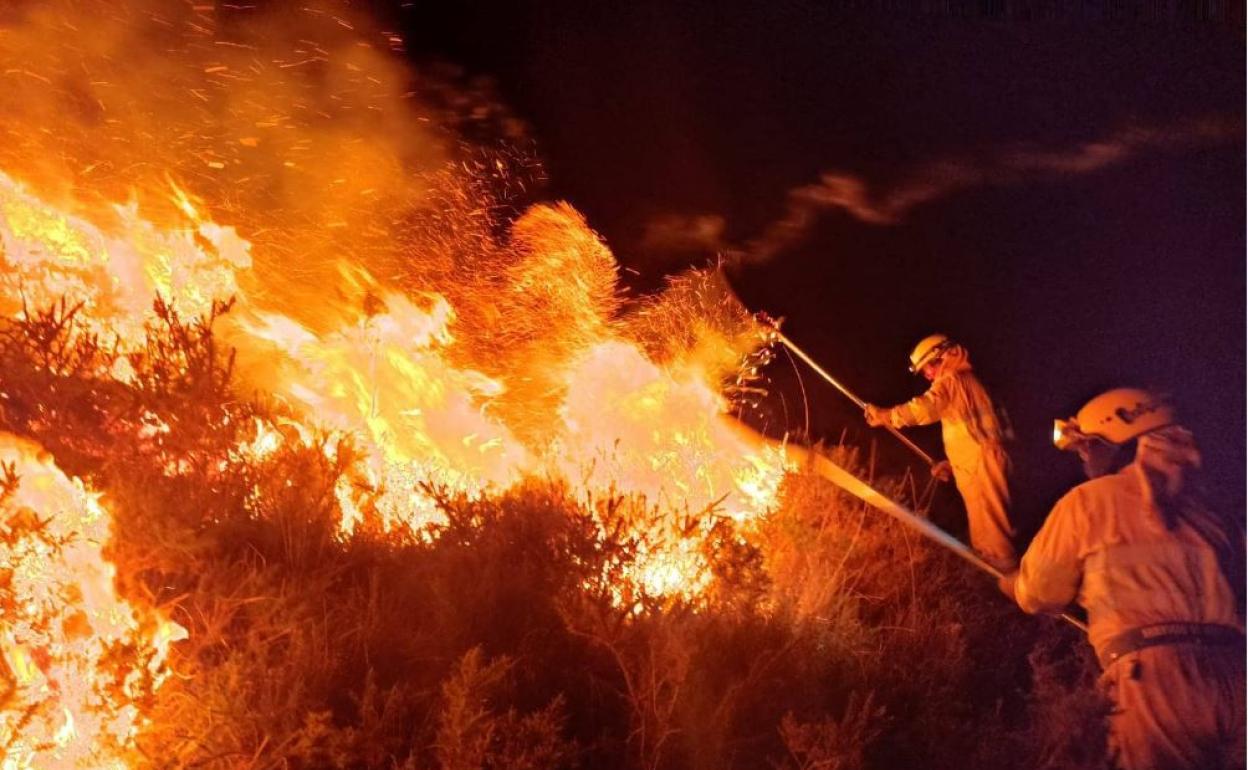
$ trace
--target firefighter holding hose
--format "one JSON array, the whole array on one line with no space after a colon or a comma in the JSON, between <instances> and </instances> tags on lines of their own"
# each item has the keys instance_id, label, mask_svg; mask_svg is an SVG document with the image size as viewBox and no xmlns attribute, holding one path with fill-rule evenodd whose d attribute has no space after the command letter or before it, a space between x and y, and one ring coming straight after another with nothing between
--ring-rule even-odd
<instances>
[{"instance_id":1,"label":"firefighter holding hose","mask_svg":"<svg viewBox=\"0 0 1248 770\"><path fill-rule=\"evenodd\" d=\"M922 374L931 384L925 393L905 403L889 408L866 404L864 410L868 425L897 428L941 423L943 444L949 462L933 467L934 476L945 476L950 470L967 512L971 544L985 560L1003 572L1013 571L1018 563L1013 541L1015 531L1010 516L1009 459L1003 446L1006 430L990 396L973 372L966 349L943 334L933 334L920 341L910 354L911 372Z\"/></svg>"},{"instance_id":2,"label":"firefighter holding hose","mask_svg":"<svg viewBox=\"0 0 1248 770\"><path fill-rule=\"evenodd\" d=\"M1193 481L1202 461L1191 432L1178 423L1172 406L1154 393L1126 388L1108 391L1088 402L1074 418L1056 424L1054 440L1059 449L1077 452L1090 479L1060 498L1022 559L1019 572L1002 577L1001 588L1027 612L1056 612L1075 600L1088 611L1089 639L1103 667L1101 682L1114 706L1110 719L1110 760L1123 770L1214 770L1245 766L1245 644L1242 596L1244 553L1242 523L1224 520L1211 511Z\"/></svg>"}]
</instances>

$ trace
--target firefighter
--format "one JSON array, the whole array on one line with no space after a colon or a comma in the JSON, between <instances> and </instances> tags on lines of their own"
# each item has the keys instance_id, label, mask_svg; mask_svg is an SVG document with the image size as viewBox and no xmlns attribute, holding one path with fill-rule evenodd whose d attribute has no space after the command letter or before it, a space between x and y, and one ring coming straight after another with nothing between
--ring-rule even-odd
<instances>
[{"instance_id":1,"label":"firefighter","mask_svg":"<svg viewBox=\"0 0 1248 770\"><path fill-rule=\"evenodd\" d=\"M967 511L971 544L982 557L1003 572L1017 568L1017 554L1013 545L1014 529L1010 519L1009 459L1003 446L1007 431L988 393L973 372L966 349L943 334L935 334L922 339L910 353L911 373L921 373L932 384L925 393L907 402L891 408L883 408L868 404L865 408L866 421L873 426L890 425L896 428L941 423L944 449L949 461L932 469L935 475L946 478L950 470Z\"/></svg>"},{"instance_id":2,"label":"firefighter","mask_svg":"<svg viewBox=\"0 0 1248 770\"><path fill-rule=\"evenodd\" d=\"M1173 407L1152 392L1117 388L1094 398L1070 420L1056 423L1056 446L1079 453L1089 479L1061 497L1023 557L1020 570L1002 579L1002 589L1027 612L1055 612L1076 601L1088 611L1089 639L1103 667L1101 682L1114 706L1110 719L1110 757L1123 770L1209 770L1244 766L1245 717L1244 678L1245 641L1242 596L1243 533L1239 525L1217 518L1200 495L1192 479L1202 460L1191 433L1176 422Z\"/></svg>"}]
</instances>

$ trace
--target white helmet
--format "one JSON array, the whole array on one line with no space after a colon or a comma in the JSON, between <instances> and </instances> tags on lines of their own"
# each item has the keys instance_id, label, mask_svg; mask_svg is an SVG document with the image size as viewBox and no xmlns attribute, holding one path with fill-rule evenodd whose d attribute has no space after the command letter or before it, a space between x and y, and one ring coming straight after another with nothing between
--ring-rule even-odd
<instances>
[{"instance_id":1,"label":"white helmet","mask_svg":"<svg viewBox=\"0 0 1248 770\"><path fill-rule=\"evenodd\" d=\"M1097 438L1112 444L1120 445L1151 431L1173 424L1176 418L1172 405L1161 395L1140 389L1130 388L1118 388L1103 393L1090 400L1076 415L1068 420L1056 420L1054 430L1054 445L1061 450L1071 449L1081 442Z\"/></svg>"},{"instance_id":2,"label":"white helmet","mask_svg":"<svg viewBox=\"0 0 1248 770\"><path fill-rule=\"evenodd\" d=\"M917 343L910 354L910 373L918 373L927 364L936 357L955 344L947 335L938 333L927 336Z\"/></svg>"}]
</instances>

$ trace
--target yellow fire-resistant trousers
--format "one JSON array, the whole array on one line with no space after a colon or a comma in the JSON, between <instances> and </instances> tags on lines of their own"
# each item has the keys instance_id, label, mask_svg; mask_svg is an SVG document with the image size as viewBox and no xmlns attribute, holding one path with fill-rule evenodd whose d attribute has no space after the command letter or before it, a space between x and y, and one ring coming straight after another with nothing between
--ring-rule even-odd
<instances>
[{"instance_id":1,"label":"yellow fire-resistant trousers","mask_svg":"<svg viewBox=\"0 0 1248 770\"><path fill-rule=\"evenodd\" d=\"M1009 459L1002 447L995 443L962 447L945 446L953 471L955 484L962 498L967 512L971 545L985 559L1003 571L1011 571L1017 567L1018 559L1012 541L1014 530L1010 520L1010 495L1008 483Z\"/></svg>"},{"instance_id":2,"label":"yellow fire-resistant trousers","mask_svg":"<svg viewBox=\"0 0 1248 770\"><path fill-rule=\"evenodd\" d=\"M1114 706L1110 716L1110 762L1122 770L1219 770L1245 767L1245 651L1239 644L1205 648L1185 643L1145 648L1115 661L1103 674L1101 683Z\"/></svg>"}]
</instances>

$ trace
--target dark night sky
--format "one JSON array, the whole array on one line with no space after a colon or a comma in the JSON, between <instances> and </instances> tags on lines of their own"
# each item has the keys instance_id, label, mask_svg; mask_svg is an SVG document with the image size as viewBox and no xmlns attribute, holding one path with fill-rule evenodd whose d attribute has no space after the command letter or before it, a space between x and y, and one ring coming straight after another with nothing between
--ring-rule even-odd
<instances>
[{"instance_id":1,"label":"dark night sky","mask_svg":"<svg viewBox=\"0 0 1248 770\"><path fill-rule=\"evenodd\" d=\"M1231 122L1236 136L1198 146L1143 149L1123 163L1065 178L1026 178L958 191L914 208L896 225L867 224L831 208L819 215L808 239L765 262L733 273L746 303L786 319L787 333L869 401L893 402L920 390L904 369L909 345L931 330L944 330L966 342L981 373L1015 419L1026 507L1042 510L1074 477L1075 465L1047 445L1053 417L1068 415L1097 390L1120 384L1151 384L1175 392L1201 436L1224 502L1242 514L1245 482L1245 268L1244 45L1242 12L1235 24L1097 18L1101 4L1049 3L1076 9L1046 20L906 11L832 11L815 2L579 2L522 0L509 4L412 2L398 12L415 58L444 58L495 80L504 99L531 125L550 174L550 195L572 201L605 237L640 288L704 255L653 253L640 245L645 223L660 214L723 216L731 242L746 242L783 213L787 189L815 182L822 170L844 171L881 190L925 163L951 157L976 159L1021 144L1059 152L1131 125L1164 126L1210 116ZM814 432L861 441L870 435L849 402L806 375ZM790 369L776 369L772 411L801 426L800 396ZM880 433L884 454L899 451ZM935 430L919 439L935 447Z\"/></svg>"}]
</instances>

